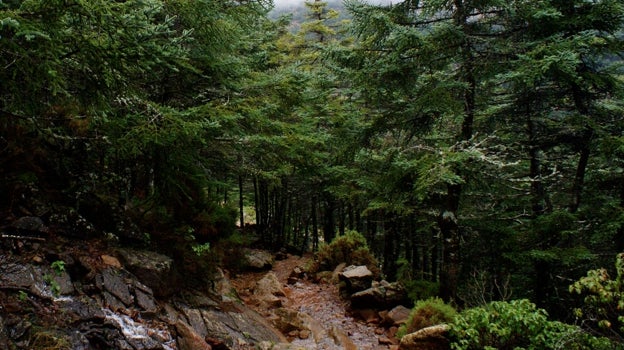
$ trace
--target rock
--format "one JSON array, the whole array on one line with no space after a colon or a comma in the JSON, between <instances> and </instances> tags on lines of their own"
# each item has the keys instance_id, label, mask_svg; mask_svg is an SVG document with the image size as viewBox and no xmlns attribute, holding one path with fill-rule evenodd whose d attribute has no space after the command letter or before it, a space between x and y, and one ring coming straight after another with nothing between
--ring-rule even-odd
<instances>
[{"instance_id":1,"label":"rock","mask_svg":"<svg viewBox=\"0 0 624 350\"><path fill-rule=\"evenodd\" d=\"M275 318L272 323L279 330L284 334L288 334L292 332L296 332L298 336L300 330L309 330L305 326L299 312L295 310L286 308L279 308L274 311Z\"/></svg>"},{"instance_id":2,"label":"rock","mask_svg":"<svg viewBox=\"0 0 624 350\"><path fill-rule=\"evenodd\" d=\"M299 337L299 339L308 339L310 336L312 331L308 330L303 329L305 330L300 330L298 335Z\"/></svg>"},{"instance_id":3,"label":"rock","mask_svg":"<svg viewBox=\"0 0 624 350\"><path fill-rule=\"evenodd\" d=\"M236 290L232 285L229 280L225 275L222 269L217 268L216 272L213 276L214 286L214 291L217 296L222 300L229 297L238 298Z\"/></svg>"},{"instance_id":4,"label":"rock","mask_svg":"<svg viewBox=\"0 0 624 350\"><path fill-rule=\"evenodd\" d=\"M48 227L46 226L41 218L32 216L24 216L26 217L21 217L10 224L9 227L15 230L19 233L32 234L48 234Z\"/></svg>"},{"instance_id":5,"label":"rock","mask_svg":"<svg viewBox=\"0 0 624 350\"><path fill-rule=\"evenodd\" d=\"M380 318L378 312L372 309L358 309L354 310L354 315L361 319L368 324L376 324L380 322Z\"/></svg>"},{"instance_id":6,"label":"rock","mask_svg":"<svg viewBox=\"0 0 624 350\"><path fill-rule=\"evenodd\" d=\"M140 289L135 289L134 292L135 296L136 304L139 307L148 314L153 315L158 311L158 307L152 295Z\"/></svg>"},{"instance_id":7,"label":"rock","mask_svg":"<svg viewBox=\"0 0 624 350\"><path fill-rule=\"evenodd\" d=\"M340 349L351 350L358 350L357 346L353 342L342 330L334 326L333 325L329 331L331 339L332 337L336 345L340 346Z\"/></svg>"},{"instance_id":8,"label":"rock","mask_svg":"<svg viewBox=\"0 0 624 350\"><path fill-rule=\"evenodd\" d=\"M448 333L449 326L445 324L441 324L421 329L413 333L405 335L401 340L399 345L399 349L404 350L449 350L449 341L446 337Z\"/></svg>"},{"instance_id":9,"label":"rock","mask_svg":"<svg viewBox=\"0 0 624 350\"><path fill-rule=\"evenodd\" d=\"M127 249L118 249L117 251L127 269L137 277L139 281L152 289L155 297L165 297L169 296L176 291L176 277L173 266L173 260L167 256L153 252L141 250Z\"/></svg>"},{"instance_id":10,"label":"rock","mask_svg":"<svg viewBox=\"0 0 624 350\"><path fill-rule=\"evenodd\" d=\"M101 323L105 318L105 314L100 305L92 298L86 296L82 296L77 298L67 298L56 301L56 303L65 315L71 324L76 324L90 322Z\"/></svg>"},{"instance_id":11,"label":"rock","mask_svg":"<svg viewBox=\"0 0 624 350\"><path fill-rule=\"evenodd\" d=\"M53 295L41 269L41 268L33 266L29 264L22 264L8 263L6 264L0 264L0 287L11 289L20 289L27 290L34 295L43 298L51 299Z\"/></svg>"},{"instance_id":12,"label":"rock","mask_svg":"<svg viewBox=\"0 0 624 350\"><path fill-rule=\"evenodd\" d=\"M247 266L251 269L256 270L265 270L269 269L273 266L274 260L273 256L269 252L261 250L253 249L246 249L244 253L245 258Z\"/></svg>"},{"instance_id":13,"label":"rock","mask_svg":"<svg viewBox=\"0 0 624 350\"><path fill-rule=\"evenodd\" d=\"M380 345L392 345L395 343L392 340L387 337L382 336L378 338L378 341Z\"/></svg>"},{"instance_id":14,"label":"rock","mask_svg":"<svg viewBox=\"0 0 624 350\"><path fill-rule=\"evenodd\" d=\"M121 275L121 270L116 270L111 268L107 268L95 277L96 284L100 290L107 292L118 299L127 307L131 306L133 304L134 300L126 283ZM110 303L115 303L109 300Z\"/></svg>"},{"instance_id":15,"label":"rock","mask_svg":"<svg viewBox=\"0 0 624 350\"><path fill-rule=\"evenodd\" d=\"M294 284L305 277L305 272L303 268L298 266L296 266L291 272L288 277L287 282L289 284Z\"/></svg>"},{"instance_id":16,"label":"rock","mask_svg":"<svg viewBox=\"0 0 624 350\"><path fill-rule=\"evenodd\" d=\"M112 256L108 255L101 255L100 257L104 265L120 269L122 268L122 266L119 260L116 258Z\"/></svg>"},{"instance_id":17,"label":"rock","mask_svg":"<svg viewBox=\"0 0 624 350\"><path fill-rule=\"evenodd\" d=\"M353 266L353 265L344 269L339 275L340 280L346 282L346 289L349 294L351 294L370 288L373 277L373 273L364 265L360 266Z\"/></svg>"},{"instance_id":18,"label":"rock","mask_svg":"<svg viewBox=\"0 0 624 350\"><path fill-rule=\"evenodd\" d=\"M401 284L397 282L390 283L385 281L378 282L373 282L370 288L352 294L350 298L353 308L364 308L385 309L394 307L408 302L407 293Z\"/></svg>"},{"instance_id":19,"label":"rock","mask_svg":"<svg viewBox=\"0 0 624 350\"><path fill-rule=\"evenodd\" d=\"M278 296L285 296L285 292L282 286L274 272L269 272L258 282L254 289L253 293L256 298L264 307L269 308L280 307L282 303Z\"/></svg>"},{"instance_id":20,"label":"rock","mask_svg":"<svg viewBox=\"0 0 624 350\"><path fill-rule=\"evenodd\" d=\"M338 283L340 277L340 273L342 273L345 269L347 265L345 264L347 263L341 263L335 267L331 275L331 282L334 283Z\"/></svg>"},{"instance_id":21,"label":"rock","mask_svg":"<svg viewBox=\"0 0 624 350\"><path fill-rule=\"evenodd\" d=\"M394 308L388 312L386 314L382 321L383 324L389 326L399 326L406 323L411 311L411 310L404 306L400 305Z\"/></svg>"},{"instance_id":22,"label":"rock","mask_svg":"<svg viewBox=\"0 0 624 350\"><path fill-rule=\"evenodd\" d=\"M189 325L180 320L174 324L178 335L178 344L179 350L211 350L212 348L201 336L197 334L193 328Z\"/></svg>"}]
</instances>

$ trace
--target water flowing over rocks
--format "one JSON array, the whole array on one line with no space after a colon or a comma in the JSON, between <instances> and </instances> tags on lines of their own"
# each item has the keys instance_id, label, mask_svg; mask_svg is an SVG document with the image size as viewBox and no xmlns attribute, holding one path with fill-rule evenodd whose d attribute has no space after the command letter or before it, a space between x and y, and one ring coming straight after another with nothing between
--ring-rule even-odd
<instances>
[{"instance_id":1,"label":"water flowing over rocks","mask_svg":"<svg viewBox=\"0 0 624 350\"><path fill-rule=\"evenodd\" d=\"M213 287L202 290L175 290L176 284L161 286L177 278L171 258L151 252L125 249L108 250L98 243L78 244L57 237L54 248L30 241L20 242L21 251L11 251L14 241L5 254L0 254L0 350L41 349L43 343L56 345L62 348L84 350L107 349L142 350L213 349L254 349L262 345L287 343L288 339L263 317L240 302L235 291L221 270L217 270ZM275 278L266 280L267 293L279 293Z\"/></svg>"}]
</instances>

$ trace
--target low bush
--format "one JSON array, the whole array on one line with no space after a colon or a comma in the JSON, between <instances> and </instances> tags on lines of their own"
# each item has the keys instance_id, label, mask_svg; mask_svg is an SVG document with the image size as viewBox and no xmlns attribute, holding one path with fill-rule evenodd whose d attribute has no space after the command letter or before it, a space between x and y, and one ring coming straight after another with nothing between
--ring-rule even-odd
<instances>
[{"instance_id":1,"label":"low bush","mask_svg":"<svg viewBox=\"0 0 624 350\"><path fill-rule=\"evenodd\" d=\"M424 300L417 301L409 316L407 322L399 328L397 335L400 338L406 335L427 327L445 323L451 323L458 312L450 305L446 304L442 299L435 297Z\"/></svg>"},{"instance_id":2,"label":"low bush","mask_svg":"<svg viewBox=\"0 0 624 350\"><path fill-rule=\"evenodd\" d=\"M347 231L344 235L334 238L331 243L321 245L319 250L316 255L315 263L311 266L310 271L313 272L333 270L337 266L342 263L349 265L366 265L374 275L379 275L378 263L371 251L369 249L365 237L357 231Z\"/></svg>"},{"instance_id":3,"label":"low bush","mask_svg":"<svg viewBox=\"0 0 624 350\"><path fill-rule=\"evenodd\" d=\"M608 339L595 337L583 331L579 327L549 320L546 311L538 308L528 300L515 300L508 302L492 302L485 306L465 310L455 318L450 329L451 349L458 350L495 349L505 350L522 349L563 349L570 350L593 349L614 349L613 345Z\"/></svg>"}]
</instances>

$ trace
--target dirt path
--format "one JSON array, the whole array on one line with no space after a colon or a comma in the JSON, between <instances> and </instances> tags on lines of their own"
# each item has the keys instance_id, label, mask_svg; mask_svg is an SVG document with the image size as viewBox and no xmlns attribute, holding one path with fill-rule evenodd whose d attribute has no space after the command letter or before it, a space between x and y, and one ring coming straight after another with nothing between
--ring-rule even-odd
<instances>
[{"instance_id":1,"label":"dirt path","mask_svg":"<svg viewBox=\"0 0 624 350\"><path fill-rule=\"evenodd\" d=\"M319 349L338 350L343 348L366 350L386 350L392 348L388 345L380 345L380 339L386 338L385 329L364 322L353 318L347 312L347 303L340 298L338 289L336 285L323 283L318 284L306 279L301 279L293 284L287 284L288 277L296 266L304 267L310 260L311 256L298 257L289 255L287 259L276 261L272 270L276 275L283 287L286 295L282 300L282 306L308 315L325 329L326 340L316 341L311 337L307 339L293 339L291 344L308 349ZM242 299L249 305L262 314L267 314L267 310L257 309L259 308L251 293L256 284L267 272L260 273L247 273L239 275L232 279L232 284L238 291ZM348 337L347 343L351 343L351 346L337 345L339 337Z\"/></svg>"}]
</instances>

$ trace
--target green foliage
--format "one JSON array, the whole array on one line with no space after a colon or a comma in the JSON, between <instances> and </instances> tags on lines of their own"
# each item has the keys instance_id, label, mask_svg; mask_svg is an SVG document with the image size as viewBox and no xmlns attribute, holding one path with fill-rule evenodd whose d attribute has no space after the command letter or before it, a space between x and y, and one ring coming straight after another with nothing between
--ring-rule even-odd
<instances>
[{"instance_id":1,"label":"green foliage","mask_svg":"<svg viewBox=\"0 0 624 350\"><path fill-rule=\"evenodd\" d=\"M439 295L439 283L437 282L420 279L416 279L412 270L411 264L407 259L401 258L396 262L397 269L397 273L396 275L397 279L405 288L409 299L415 302L422 300L429 299Z\"/></svg>"},{"instance_id":2,"label":"green foliage","mask_svg":"<svg viewBox=\"0 0 624 350\"><path fill-rule=\"evenodd\" d=\"M435 297L417 301L409 316L407 322L399 328L397 335L400 338L407 334L415 332L423 328L440 324L447 324L452 323L457 311L452 306L445 303L442 299Z\"/></svg>"},{"instance_id":3,"label":"green foliage","mask_svg":"<svg viewBox=\"0 0 624 350\"><path fill-rule=\"evenodd\" d=\"M53 262L52 262L50 266L58 277L59 276L65 271L65 262L62 260L57 260Z\"/></svg>"},{"instance_id":4,"label":"green foliage","mask_svg":"<svg viewBox=\"0 0 624 350\"><path fill-rule=\"evenodd\" d=\"M316 256L315 266L311 267L312 272L332 270L338 265L342 263L349 265L365 265L376 275L379 271L376 259L370 251L367 244L365 237L357 231L349 230L344 235L336 237L328 244L322 244Z\"/></svg>"},{"instance_id":5,"label":"green foliage","mask_svg":"<svg viewBox=\"0 0 624 350\"><path fill-rule=\"evenodd\" d=\"M410 300L414 301L431 298L435 296L439 295L439 291L440 287L439 282L435 282L426 280L409 280L401 282L404 286L408 296Z\"/></svg>"},{"instance_id":6,"label":"green foliage","mask_svg":"<svg viewBox=\"0 0 624 350\"><path fill-rule=\"evenodd\" d=\"M481 349L559 349L563 348L580 350L585 349L612 349L613 345L607 338L597 338L582 331L579 327L549 320L546 311L538 308L528 300L523 299L506 302L492 302L486 306L465 310L456 317L450 328L451 348L456 350Z\"/></svg>"},{"instance_id":7,"label":"green foliage","mask_svg":"<svg viewBox=\"0 0 624 350\"><path fill-rule=\"evenodd\" d=\"M67 335L51 330L39 330L32 333L29 338L29 345L32 349L49 350L69 350L73 349L72 344Z\"/></svg>"},{"instance_id":8,"label":"green foliage","mask_svg":"<svg viewBox=\"0 0 624 350\"><path fill-rule=\"evenodd\" d=\"M606 269L602 268L588 271L586 276L581 278L569 287L570 292L576 294L584 296L584 304L582 308L576 309L575 315L584 321L583 323L601 334L620 339L624 339L624 295L622 292L624 289L623 279L624 275L624 253L620 253L616 257L615 269L616 277L612 278Z\"/></svg>"}]
</instances>

